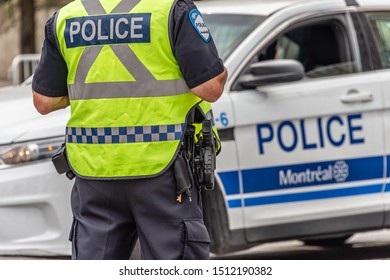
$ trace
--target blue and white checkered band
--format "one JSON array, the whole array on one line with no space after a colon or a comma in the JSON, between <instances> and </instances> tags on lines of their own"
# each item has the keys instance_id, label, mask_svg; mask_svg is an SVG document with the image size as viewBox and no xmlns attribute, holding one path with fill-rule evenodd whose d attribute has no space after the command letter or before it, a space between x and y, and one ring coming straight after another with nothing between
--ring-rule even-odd
<instances>
[{"instance_id":1,"label":"blue and white checkered band","mask_svg":"<svg viewBox=\"0 0 390 280\"><path fill-rule=\"evenodd\" d=\"M173 124L171 125L164 125L142 126L120 127L96 128L67 127L66 132L66 138L68 143L97 144L110 144L129 143L148 142L171 141L180 140L184 129L184 124Z\"/></svg>"}]
</instances>

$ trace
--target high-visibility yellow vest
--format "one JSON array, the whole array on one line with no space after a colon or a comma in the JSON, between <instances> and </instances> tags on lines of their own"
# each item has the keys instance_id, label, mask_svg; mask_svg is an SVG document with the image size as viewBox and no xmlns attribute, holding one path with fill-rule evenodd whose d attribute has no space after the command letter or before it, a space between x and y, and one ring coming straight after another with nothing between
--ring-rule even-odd
<instances>
[{"instance_id":1,"label":"high-visibility yellow vest","mask_svg":"<svg viewBox=\"0 0 390 280\"><path fill-rule=\"evenodd\" d=\"M157 175L165 171L175 158L184 135L187 114L196 106L206 117L211 118L211 105L194 95L187 86L172 51L169 36L169 17L174 0L75 0L58 11L56 21L56 33L60 50L68 68L68 89L71 108L71 116L66 128L66 145L68 157L72 170L82 178L118 179L148 177Z\"/></svg>"}]
</instances>

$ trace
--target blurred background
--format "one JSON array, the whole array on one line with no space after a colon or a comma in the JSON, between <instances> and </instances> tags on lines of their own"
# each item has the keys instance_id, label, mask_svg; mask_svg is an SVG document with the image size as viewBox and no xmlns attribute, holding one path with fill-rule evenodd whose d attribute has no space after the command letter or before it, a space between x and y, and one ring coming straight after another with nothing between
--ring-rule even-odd
<instances>
[{"instance_id":1,"label":"blurred background","mask_svg":"<svg viewBox=\"0 0 390 280\"><path fill-rule=\"evenodd\" d=\"M41 48L44 36L44 26L48 18L53 15L57 9L67 3L72 2L69 0L0 0L0 49L2 50L0 53L0 86L10 84L12 80L10 69L13 59L20 54L32 54L39 53Z\"/></svg>"},{"instance_id":2,"label":"blurred background","mask_svg":"<svg viewBox=\"0 0 390 280\"><path fill-rule=\"evenodd\" d=\"M0 0L0 87L15 85L14 87L0 89L0 155L9 155L7 164L15 166L21 162L15 162L14 151L24 152L24 161L28 163L17 168L0 168L0 218L0 259L11 258L59 258L69 259L70 247L68 236L71 220L68 198L72 183L63 176L58 176L50 162L51 152L63 142L63 128L68 116L68 112L58 112L47 117L39 116L31 104L31 87L29 83L25 83L24 87L17 87L33 73L40 55L44 34L44 24L60 7L72 1L68 0ZM390 229L380 230L352 235L355 231L314 239L292 240L262 244L251 249L223 255L212 255L212 258L230 259L390 259ZM314 79L308 82L313 89L326 88L337 80L336 86L342 81L348 86L361 83L367 79L366 86L361 88L363 93L368 89L376 89L376 95L382 95L380 85L387 93L389 86L388 73L379 58L373 66L355 73L333 73L335 80L331 77L322 84ZM210 28L223 26L218 33L213 33L213 37L220 47L229 46L224 49L232 51L236 42L246 39L245 29L252 26L243 24L253 22L254 26L263 20L266 16L251 17L231 16L238 7L233 7L227 14L213 19L209 17ZM386 101L386 114L381 111L385 107L377 105L372 127L379 127L376 138L384 141L386 132L389 136L388 114L390 101ZM368 206L381 207L375 222L379 224L385 223L386 197L378 192L366 201ZM256 104L262 107L265 93L243 87L236 100L241 101L243 95ZM350 104L340 104L337 92L330 98L325 89L320 100L332 102L339 108L350 110ZM286 1L263 0L255 3L265 2L259 11L273 15L273 5L278 4L282 7ZM27 158L26 147L37 147L47 152L37 159L47 159L34 163L35 158ZM356 211L354 204L330 200L329 209L352 209ZM301 208L299 204L296 208L288 206L281 208L290 214L296 209L298 214L313 211L311 207ZM352 107L358 112L374 111L367 100ZM289 97L289 102L297 100L296 103L286 103L286 108L293 104L300 104L305 95L296 90L294 98ZM316 14L319 22L325 25L333 22L323 15L322 11ZM237 208L232 207L233 216L241 226L243 217ZM333 149L337 154L327 153L335 158L352 157L348 152L344 155L339 150ZM279 17L275 16L275 23L284 22L290 14L281 12ZM263 121L267 112L271 112L275 107L267 111L259 109L258 120ZM307 76L298 83L297 88L306 92L305 84ZM328 223L326 228L345 227L342 220L336 224ZM277 44L287 49L290 44L285 44L287 36ZM225 141L229 146L225 151L234 150L233 141ZM210 216L210 220L219 225L219 216ZM347 37L339 37L343 40L343 46L350 47ZM295 109L299 118L311 119ZM232 194L231 202L237 200L239 194ZM378 27L384 26L380 21L383 15L379 14ZM245 48L239 62L245 61ZM378 76L373 70L382 70L382 76ZM324 118L328 112L319 110L323 115L317 116ZM252 218L251 212L247 212L247 218L250 222ZM242 5L241 9L246 5L232 1L232 5ZM383 23L389 24L388 18L384 16ZM372 42L359 42L363 47ZM215 9L219 14L223 8L219 6ZM314 21L310 18L307 24L311 26ZM244 35L238 39L237 34L241 31ZM364 206L366 202L363 197L360 205ZM344 21L349 26L353 26L353 22ZM356 31L351 27L348 31L352 34ZM213 1L200 1L205 5ZM224 162L235 165L234 160ZM219 104L227 104L229 100L225 100ZM347 111L339 111L343 117ZM261 37L252 41L257 44ZM369 219L359 221L362 225ZM314 200L312 205L321 205ZM384 144L380 151L384 155ZM302 14L297 13L300 22ZM228 31L235 36L228 37ZM227 114L223 111L220 119ZM302 160L298 153L298 163ZM366 64L371 61L363 59ZM311 158L312 162L320 160ZM223 197L219 199L222 206ZM337 30L341 25L335 25ZM284 228L278 231L284 233ZM313 5L312 10L318 9ZM364 230L372 229L368 226Z\"/></svg>"}]
</instances>

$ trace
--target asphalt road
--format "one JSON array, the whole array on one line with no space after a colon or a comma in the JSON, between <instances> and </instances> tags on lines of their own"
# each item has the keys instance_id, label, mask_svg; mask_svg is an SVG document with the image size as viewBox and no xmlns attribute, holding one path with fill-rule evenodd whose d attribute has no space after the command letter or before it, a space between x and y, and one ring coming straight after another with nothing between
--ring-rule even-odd
<instances>
[{"instance_id":1,"label":"asphalt road","mask_svg":"<svg viewBox=\"0 0 390 280\"><path fill-rule=\"evenodd\" d=\"M356 234L349 239L345 245L332 247L306 246L303 242L295 240L263 244L244 251L234 253L221 256L213 257L217 259L264 260L349 260L385 259L390 259L390 230L381 230L379 231L375 231L357 234Z\"/></svg>"},{"instance_id":2,"label":"asphalt road","mask_svg":"<svg viewBox=\"0 0 390 280\"><path fill-rule=\"evenodd\" d=\"M330 260L356 260L379 259L390 259L390 230L382 230L356 234L349 239L344 246L331 247L307 246L298 240L269 243L263 244L244 251L219 256L211 255L211 259L228 260L236 259L241 260ZM0 260L19 260L40 259L44 260L51 259L70 259L70 256L55 256L47 257L25 256L21 255L13 256L0 256Z\"/></svg>"}]
</instances>

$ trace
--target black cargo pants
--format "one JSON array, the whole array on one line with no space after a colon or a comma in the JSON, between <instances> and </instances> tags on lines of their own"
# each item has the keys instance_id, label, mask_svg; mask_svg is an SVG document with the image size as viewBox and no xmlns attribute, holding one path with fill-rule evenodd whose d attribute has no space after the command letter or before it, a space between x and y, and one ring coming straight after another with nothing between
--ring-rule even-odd
<instances>
[{"instance_id":1,"label":"black cargo pants","mask_svg":"<svg viewBox=\"0 0 390 280\"><path fill-rule=\"evenodd\" d=\"M192 193L192 203L185 194L181 203L176 201L176 183L173 168L169 168L166 172L156 178L127 180L115 180L111 181L76 179L71 196L72 209L74 218L70 235L72 243L72 259L129 259L138 236L140 242L143 259L208 259L210 238L203 221L200 193L193 188Z\"/></svg>"}]
</instances>

